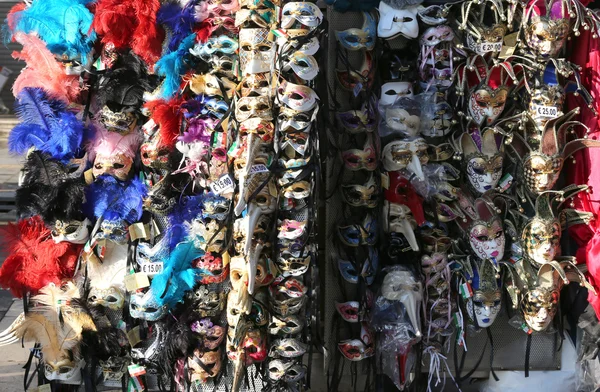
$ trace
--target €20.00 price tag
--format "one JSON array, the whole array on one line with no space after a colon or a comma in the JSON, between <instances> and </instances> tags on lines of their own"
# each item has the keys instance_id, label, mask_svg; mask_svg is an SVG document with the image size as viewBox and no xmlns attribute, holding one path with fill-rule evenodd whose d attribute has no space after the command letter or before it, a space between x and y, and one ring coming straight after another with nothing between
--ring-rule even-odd
<instances>
[{"instance_id":1,"label":"\u20ac20.00 price tag","mask_svg":"<svg viewBox=\"0 0 600 392\"><path fill-rule=\"evenodd\" d=\"M214 181L209 185L213 193L220 194L234 190L234 182L229 174L225 174L218 179Z\"/></svg>"},{"instance_id":2,"label":"\u20ac20.00 price tag","mask_svg":"<svg viewBox=\"0 0 600 392\"><path fill-rule=\"evenodd\" d=\"M541 117L554 118L559 116L559 112L558 108L554 106L532 105L534 107L532 107L536 114Z\"/></svg>"},{"instance_id":3,"label":"\u20ac20.00 price tag","mask_svg":"<svg viewBox=\"0 0 600 392\"><path fill-rule=\"evenodd\" d=\"M490 52L500 52L502 49L502 42L485 42L477 44L477 53L482 54Z\"/></svg>"},{"instance_id":4,"label":"\u20ac20.00 price tag","mask_svg":"<svg viewBox=\"0 0 600 392\"><path fill-rule=\"evenodd\" d=\"M159 274L163 271L164 266L163 262L142 262L141 267L141 272L142 272L149 276L153 276Z\"/></svg>"}]
</instances>

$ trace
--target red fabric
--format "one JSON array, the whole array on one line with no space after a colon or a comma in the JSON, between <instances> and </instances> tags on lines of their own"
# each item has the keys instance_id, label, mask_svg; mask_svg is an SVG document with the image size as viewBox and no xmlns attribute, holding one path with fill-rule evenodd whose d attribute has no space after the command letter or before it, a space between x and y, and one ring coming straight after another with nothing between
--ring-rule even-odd
<instances>
[{"instance_id":1,"label":"red fabric","mask_svg":"<svg viewBox=\"0 0 600 392\"><path fill-rule=\"evenodd\" d=\"M577 152L574 156L576 164L569 164L566 168L570 182L577 184L587 184L590 188L590 194L581 193L575 202L575 207L580 210L591 212L597 217L600 210L600 169L592 170L593 167L600 168L600 148L590 148ZM570 61L582 66L581 76L583 84L593 97L593 104L596 110L600 113L600 45L597 39L592 39L590 33L581 29L581 35L571 42L571 54ZM581 225L570 228L570 234L580 247L576 256L579 263L586 263L590 282L600 294L600 223L596 218L589 226ZM581 107L580 120L591 129L590 138L598 140L600 136L600 118L587 108L581 98L572 95L567 98L567 108ZM588 296L588 300L595 310L597 315L600 319L600 297L591 292Z\"/></svg>"},{"instance_id":2,"label":"red fabric","mask_svg":"<svg viewBox=\"0 0 600 392\"><path fill-rule=\"evenodd\" d=\"M56 244L51 238L50 233L39 216L20 221L16 224L11 223L0 228L0 238L2 238L2 245L8 255L0 269L0 286L10 289L14 297L20 298L27 292L34 294L40 289L50 283L60 284L63 279L72 278L82 246L64 242Z\"/></svg>"}]
</instances>

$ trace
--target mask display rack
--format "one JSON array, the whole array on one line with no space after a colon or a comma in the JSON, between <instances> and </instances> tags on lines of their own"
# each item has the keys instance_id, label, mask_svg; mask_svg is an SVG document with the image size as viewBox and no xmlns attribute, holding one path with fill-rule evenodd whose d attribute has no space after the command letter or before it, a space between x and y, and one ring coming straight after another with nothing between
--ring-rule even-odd
<instances>
[{"instance_id":1,"label":"mask display rack","mask_svg":"<svg viewBox=\"0 0 600 392\"><path fill-rule=\"evenodd\" d=\"M590 302L584 318L595 320L596 270L588 235L573 236L573 227L594 231L593 186L572 173L581 155L597 151L597 90L584 63L591 60L574 49L576 37L583 36L590 48L599 40L600 14L577 0L461 0L456 2L408 0L329 0L325 3L264 0L32 0L14 5L5 21L6 38L23 46L13 57L27 63L12 87L19 124L9 133L8 151L25 158L15 202L19 221L0 228L8 256L0 268L0 285L22 300L25 311L0 336L0 346L21 342L33 346L24 376L26 389L35 377L53 390L194 391L347 391L430 390L452 384L457 390L472 379L498 379L496 371L560 370L563 339L575 334L572 324ZM586 371L589 358L582 355L578 364L577 385L600 387L600 376ZM589 353L600 334L583 321L584 343L577 350Z\"/></svg>"}]
</instances>

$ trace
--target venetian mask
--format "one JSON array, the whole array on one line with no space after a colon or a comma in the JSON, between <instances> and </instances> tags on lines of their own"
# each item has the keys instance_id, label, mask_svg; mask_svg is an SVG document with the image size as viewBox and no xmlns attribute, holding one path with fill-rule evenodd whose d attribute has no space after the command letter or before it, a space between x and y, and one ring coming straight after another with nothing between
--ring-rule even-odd
<instances>
[{"instance_id":1,"label":"venetian mask","mask_svg":"<svg viewBox=\"0 0 600 392\"><path fill-rule=\"evenodd\" d=\"M382 129L380 127L380 135L385 136L390 134L395 135L414 137L418 135L420 131L420 117L418 108L413 108L418 104L408 99L402 99L393 105L385 108L384 112L385 116L385 125L390 129L385 134L381 133Z\"/></svg>"},{"instance_id":2,"label":"venetian mask","mask_svg":"<svg viewBox=\"0 0 600 392\"><path fill-rule=\"evenodd\" d=\"M380 189L373 174L370 174L366 182L362 181L352 181L355 183L349 184L342 184L341 188L342 190L342 196L345 202L354 207L361 207L374 208L378 205L379 193Z\"/></svg>"},{"instance_id":3,"label":"venetian mask","mask_svg":"<svg viewBox=\"0 0 600 392\"><path fill-rule=\"evenodd\" d=\"M541 287L526 292L521 304L521 310L527 325L537 332L543 331L548 328L557 312L560 294L559 290Z\"/></svg>"},{"instance_id":4,"label":"venetian mask","mask_svg":"<svg viewBox=\"0 0 600 392\"><path fill-rule=\"evenodd\" d=\"M505 23L507 19L503 3L495 0L489 0L487 1L465 1L461 6L461 17L459 17L459 29L466 31L466 45L472 52L483 55L489 52L494 52L498 53L501 49L504 36L508 30Z\"/></svg>"},{"instance_id":5,"label":"venetian mask","mask_svg":"<svg viewBox=\"0 0 600 392\"><path fill-rule=\"evenodd\" d=\"M126 134L131 132L135 129L137 122L137 117L133 111L128 112L126 111L112 111L106 104L100 111L99 116L99 120L105 127L108 131L115 132L122 134Z\"/></svg>"},{"instance_id":6,"label":"venetian mask","mask_svg":"<svg viewBox=\"0 0 600 392\"><path fill-rule=\"evenodd\" d=\"M342 152L342 158L346 168L352 171L362 170L373 171L377 168L378 164L373 135L369 133L366 138L362 149L351 149Z\"/></svg>"},{"instance_id":7,"label":"venetian mask","mask_svg":"<svg viewBox=\"0 0 600 392\"><path fill-rule=\"evenodd\" d=\"M128 177L133 164L133 158L130 157L124 154L107 155L101 154L97 154L95 158L92 170L93 174L96 178L104 174L110 175L120 180L125 181Z\"/></svg>"},{"instance_id":8,"label":"venetian mask","mask_svg":"<svg viewBox=\"0 0 600 392\"><path fill-rule=\"evenodd\" d=\"M424 180L425 176L421 167L429 162L428 145L423 138L418 138L411 141L403 140L396 140L389 143L382 149L383 165L387 172L396 171L405 169L410 173L416 175L419 179Z\"/></svg>"},{"instance_id":9,"label":"venetian mask","mask_svg":"<svg viewBox=\"0 0 600 392\"><path fill-rule=\"evenodd\" d=\"M280 24L281 28L288 29L293 27L296 22L298 22L304 26L313 28L319 26L323 19L323 15L319 7L315 4L308 2L288 2L283 6L281 20Z\"/></svg>"},{"instance_id":10,"label":"venetian mask","mask_svg":"<svg viewBox=\"0 0 600 392\"><path fill-rule=\"evenodd\" d=\"M83 359L75 361L65 357L64 359L53 362L46 362L44 365L44 374L46 379L58 381L65 384L72 384L79 385L81 382L81 369L85 366L85 362Z\"/></svg>"},{"instance_id":11,"label":"venetian mask","mask_svg":"<svg viewBox=\"0 0 600 392\"><path fill-rule=\"evenodd\" d=\"M383 226L385 231L389 233L400 233L406 238L413 250L418 251L419 247L415 236L414 231L417 227L416 221L412 214L411 210L408 206L401 204L391 203L387 201L384 201L383 210Z\"/></svg>"},{"instance_id":12,"label":"venetian mask","mask_svg":"<svg viewBox=\"0 0 600 392\"><path fill-rule=\"evenodd\" d=\"M547 4L539 0L533 0L526 6L524 18L526 18L527 24L525 31L525 40L528 46L535 55L543 57L555 57L560 51L564 45L570 31L570 22L563 0L551 1Z\"/></svg>"},{"instance_id":13,"label":"venetian mask","mask_svg":"<svg viewBox=\"0 0 600 392\"><path fill-rule=\"evenodd\" d=\"M240 47L240 56L241 70L244 75L257 73L270 72L274 62L275 56L275 45L268 39L269 33L269 29L252 28L250 29L241 29L239 33Z\"/></svg>"},{"instance_id":14,"label":"venetian mask","mask_svg":"<svg viewBox=\"0 0 600 392\"><path fill-rule=\"evenodd\" d=\"M335 31L336 37L341 46L348 50L354 51L363 49L370 50L374 49L377 33L377 25L376 20L372 14L367 12L362 13L364 22L362 28L352 28L342 31Z\"/></svg>"},{"instance_id":15,"label":"venetian mask","mask_svg":"<svg viewBox=\"0 0 600 392\"><path fill-rule=\"evenodd\" d=\"M188 357L188 368L191 374L190 378L192 382L198 381L205 383L210 378L212 378L218 375L222 366L222 353L220 350L214 351L206 351L204 352L198 349L195 349L192 357Z\"/></svg>"},{"instance_id":16,"label":"venetian mask","mask_svg":"<svg viewBox=\"0 0 600 392\"><path fill-rule=\"evenodd\" d=\"M494 89L486 85L474 91L470 96L468 110L475 123L480 124L485 123L489 125L493 123L503 111L507 100L509 91L508 88L501 87Z\"/></svg>"},{"instance_id":17,"label":"venetian mask","mask_svg":"<svg viewBox=\"0 0 600 392\"><path fill-rule=\"evenodd\" d=\"M59 243L64 241L76 244L82 244L86 243L89 237L89 227L91 226L91 222L87 218L82 221L77 221L63 222L59 220L56 221L54 227L50 232L55 243Z\"/></svg>"},{"instance_id":18,"label":"venetian mask","mask_svg":"<svg viewBox=\"0 0 600 392\"><path fill-rule=\"evenodd\" d=\"M389 301L399 301L404 305L412 325L414 332L416 336L421 336L419 311L421 302L423 297L422 290L422 283L418 281L410 271L399 268L388 271L383 280L382 287L382 296Z\"/></svg>"},{"instance_id":19,"label":"venetian mask","mask_svg":"<svg viewBox=\"0 0 600 392\"><path fill-rule=\"evenodd\" d=\"M419 30L418 25L417 14L418 6L413 6L401 9L397 9L393 8L385 2L381 1L378 8L380 16L377 28L377 36L386 39L393 39L400 35L410 39L417 38Z\"/></svg>"},{"instance_id":20,"label":"venetian mask","mask_svg":"<svg viewBox=\"0 0 600 392\"><path fill-rule=\"evenodd\" d=\"M129 310L131 317L151 321L156 321L164 317L168 311L168 307L165 305L159 306L156 300L157 293L156 295L151 288L145 293L131 293L130 299Z\"/></svg>"},{"instance_id":21,"label":"venetian mask","mask_svg":"<svg viewBox=\"0 0 600 392\"><path fill-rule=\"evenodd\" d=\"M226 294L222 292L218 292L211 288L211 286L201 285L190 295L194 303L194 311L200 315L200 317L212 317L220 315L225 307Z\"/></svg>"},{"instance_id":22,"label":"venetian mask","mask_svg":"<svg viewBox=\"0 0 600 392\"><path fill-rule=\"evenodd\" d=\"M539 265L553 261L556 256L560 255L560 250L561 226L557 220L550 220L534 218L523 228L521 236L521 245L525 254L529 260Z\"/></svg>"},{"instance_id":23,"label":"venetian mask","mask_svg":"<svg viewBox=\"0 0 600 392\"><path fill-rule=\"evenodd\" d=\"M475 138L468 132L464 133L460 140L463 156L462 160L467 177L471 186L477 193L482 194L489 190L496 188L502 175L503 163L503 151L497 147L495 132L491 129L487 129L482 134L475 134Z\"/></svg>"},{"instance_id":24,"label":"venetian mask","mask_svg":"<svg viewBox=\"0 0 600 392\"><path fill-rule=\"evenodd\" d=\"M347 246L356 247L363 245L375 245L378 236L377 221L371 214L366 214L363 219L352 217L352 218L342 222L337 229L339 239Z\"/></svg>"},{"instance_id":25,"label":"venetian mask","mask_svg":"<svg viewBox=\"0 0 600 392\"><path fill-rule=\"evenodd\" d=\"M100 240L105 239L113 242L117 244L126 244L128 237L128 227L127 223L123 220L110 220L106 219L101 222L99 229L93 236L93 240Z\"/></svg>"},{"instance_id":26,"label":"venetian mask","mask_svg":"<svg viewBox=\"0 0 600 392\"><path fill-rule=\"evenodd\" d=\"M490 260L486 259L485 260L474 262L471 266L472 270L466 274L472 288L473 294L466 302L467 313L471 320L475 322L477 327L486 328L492 324L500 311L501 305L501 293L496 276L497 273L494 266Z\"/></svg>"},{"instance_id":27,"label":"venetian mask","mask_svg":"<svg viewBox=\"0 0 600 392\"><path fill-rule=\"evenodd\" d=\"M387 82L381 86L381 91L379 103L380 107L383 106L393 105L397 101L402 98L411 98L414 96L412 82L405 82Z\"/></svg>"}]
</instances>

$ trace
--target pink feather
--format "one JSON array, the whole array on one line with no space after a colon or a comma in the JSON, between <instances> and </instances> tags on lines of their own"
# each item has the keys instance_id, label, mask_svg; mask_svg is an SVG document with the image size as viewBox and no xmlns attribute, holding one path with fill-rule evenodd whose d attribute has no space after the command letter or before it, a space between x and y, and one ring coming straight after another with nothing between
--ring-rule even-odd
<instances>
[{"instance_id":1,"label":"pink feather","mask_svg":"<svg viewBox=\"0 0 600 392\"><path fill-rule=\"evenodd\" d=\"M82 89L79 83L79 77L76 75L66 75L64 66L56 60L54 56L46 47L43 41L34 34L25 34L21 32L16 32L13 38L24 46L21 52L13 52L13 58L26 61L28 66L23 69L15 81L12 90L16 97L22 89L28 87L35 87L42 88L46 91L53 97L69 103L76 101Z\"/></svg>"},{"instance_id":2,"label":"pink feather","mask_svg":"<svg viewBox=\"0 0 600 392\"><path fill-rule=\"evenodd\" d=\"M142 140L142 136L138 133L134 132L124 135L114 132L110 132L105 129L98 123L94 121L94 128L96 129L94 137L87 149L89 161L93 162L96 155L110 156L123 154L131 158L135 158L136 153Z\"/></svg>"}]
</instances>

